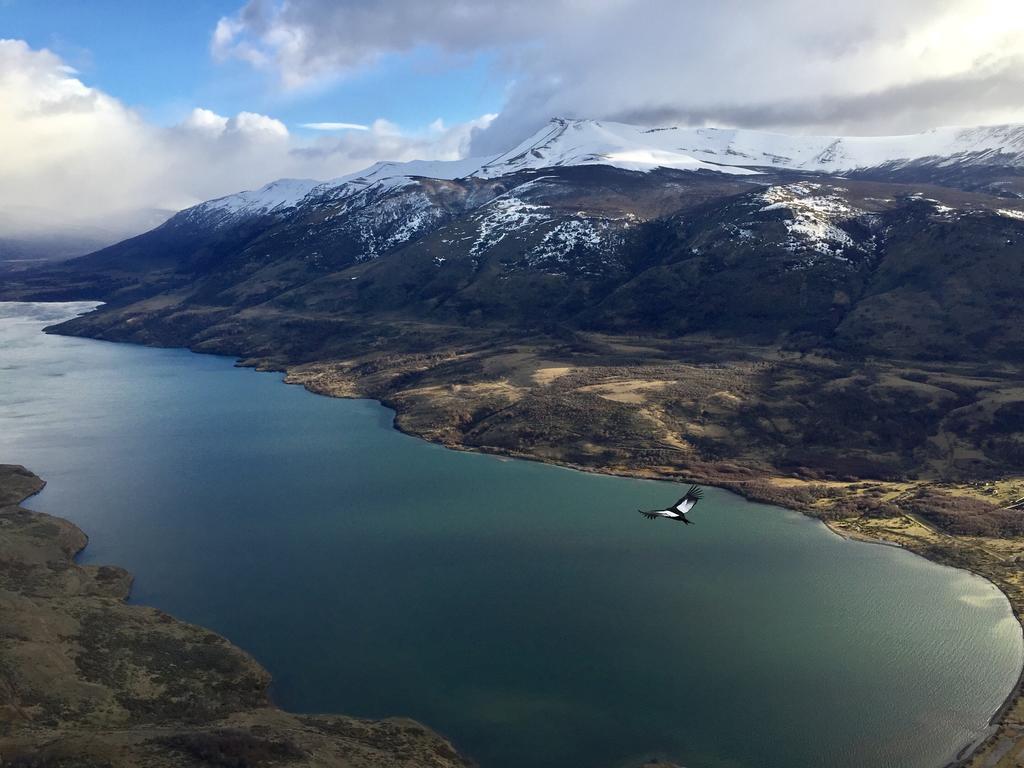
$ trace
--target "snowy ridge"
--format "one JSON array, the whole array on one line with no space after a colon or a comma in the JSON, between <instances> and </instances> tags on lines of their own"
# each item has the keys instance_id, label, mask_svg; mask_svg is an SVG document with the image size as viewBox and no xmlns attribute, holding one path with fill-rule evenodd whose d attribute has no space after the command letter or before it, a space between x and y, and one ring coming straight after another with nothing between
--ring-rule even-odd
<instances>
[{"instance_id":1,"label":"snowy ridge","mask_svg":"<svg viewBox=\"0 0 1024 768\"><path fill-rule=\"evenodd\" d=\"M473 174L485 178L491 178L523 170L584 165L609 165L635 171L650 171L660 167L692 171L704 170L742 175L756 173L748 169L701 161L687 151L682 151L671 141L666 141L663 134L635 126L586 120L566 120L555 118L547 127L508 152L498 156L479 167Z\"/></svg>"},{"instance_id":2,"label":"snowy ridge","mask_svg":"<svg viewBox=\"0 0 1024 768\"><path fill-rule=\"evenodd\" d=\"M739 129L669 127L653 128L603 121L554 119L547 127L514 149L485 164L476 174L490 177L528 168L602 163L638 171L662 167L750 174L749 168L769 167L796 170L838 172L934 159L942 166L964 161L1024 166L1024 125L934 129L920 134L885 137L850 137L789 135Z\"/></svg>"},{"instance_id":3,"label":"snowy ridge","mask_svg":"<svg viewBox=\"0 0 1024 768\"><path fill-rule=\"evenodd\" d=\"M206 202L188 211L219 226L245 216L279 214L319 199L338 200L369 189L384 193L415 184L418 178L449 180L469 178L492 179L518 172L560 167L607 165L634 171L648 172L660 168L742 175L756 174L762 168L838 173L875 168L893 169L924 162L940 167L963 165L996 165L1024 167L1024 125L934 129L920 134L889 137L852 137L788 135L740 129L670 127L653 128L593 120L555 119L518 146L493 158L375 163L364 170L324 182L300 179L280 179L256 190L243 192Z\"/></svg>"},{"instance_id":4,"label":"snowy ridge","mask_svg":"<svg viewBox=\"0 0 1024 768\"><path fill-rule=\"evenodd\" d=\"M294 207L321 183L307 179L281 179L269 183L256 190L237 193L205 202L190 210L208 214L215 212L220 212L227 216L249 216L265 214Z\"/></svg>"},{"instance_id":5,"label":"snowy ridge","mask_svg":"<svg viewBox=\"0 0 1024 768\"><path fill-rule=\"evenodd\" d=\"M936 128L920 134L874 137L802 136L735 129L697 128L671 128L659 131L663 141L700 159L726 164L836 173L878 167L898 167L921 161L933 161L941 167L961 163L1024 166L1024 124L966 128ZM630 126L620 126L625 129L640 130Z\"/></svg>"},{"instance_id":6,"label":"snowy ridge","mask_svg":"<svg viewBox=\"0 0 1024 768\"><path fill-rule=\"evenodd\" d=\"M415 160L403 162L394 162L384 161L375 163L366 169L325 182L321 186L326 189L348 185L363 187L384 183L391 185L404 185L416 177L449 180L471 176L480 166L486 162L486 158L466 158L459 160Z\"/></svg>"},{"instance_id":7,"label":"snowy ridge","mask_svg":"<svg viewBox=\"0 0 1024 768\"><path fill-rule=\"evenodd\" d=\"M327 181L283 179L272 182L254 191L246 191L205 202L190 210L205 218L213 216L218 218L217 224L221 225L249 216L283 213L306 202L313 202L325 199L338 200L351 197L368 190L383 193L415 184L415 178L448 179L462 178L472 174L485 160L478 158L470 158L462 160L436 161L378 162L360 171Z\"/></svg>"}]
</instances>

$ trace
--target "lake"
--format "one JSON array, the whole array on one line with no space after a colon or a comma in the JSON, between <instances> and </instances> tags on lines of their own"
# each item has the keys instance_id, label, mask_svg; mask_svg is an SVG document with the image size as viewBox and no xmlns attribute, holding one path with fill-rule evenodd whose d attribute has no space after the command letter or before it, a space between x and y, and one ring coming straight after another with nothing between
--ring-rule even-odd
<instances>
[{"instance_id":1,"label":"lake","mask_svg":"<svg viewBox=\"0 0 1024 768\"><path fill-rule=\"evenodd\" d=\"M664 506L682 494L676 484L599 476L534 463L446 450L394 431L391 411L372 401L329 399L281 383L281 375L236 368L228 358L45 335L42 327L88 309L92 304L0 304L0 461L24 464L49 482L29 506L71 519L91 536L81 561L122 565L137 575L132 598L216 630L250 652L273 673L276 703L294 711L413 717L437 729L485 768L615 768L662 756L691 768L938 767L980 733L1015 681L1022 662L1021 633L1003 596L987 581L892 548L843 540L815 521L709 487L689 526L643 519L635 509Z\"/></svg>"}]
</instances>

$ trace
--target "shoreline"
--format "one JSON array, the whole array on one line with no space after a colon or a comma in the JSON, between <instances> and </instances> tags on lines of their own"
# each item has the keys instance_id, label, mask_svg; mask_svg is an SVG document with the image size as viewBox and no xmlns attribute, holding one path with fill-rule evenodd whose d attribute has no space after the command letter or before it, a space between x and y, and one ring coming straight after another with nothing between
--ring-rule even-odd
<instances>
[{"instance_id":1,"label":"shoreline","mask_svg":"<svg viewBox=\"0 0 1024 768\"><path fill-rule=\"evenodd\" d=\"M965 768L970 762L996 735L1000 722L1019 699L1024 688L1024 662L1023 660L1016 681L1004 699L988 719L988 734L964 745L942 768ZM997 584L985 575L967 567L947 564L913 551L896 542L854 535L833 525L828 521L820 520L830 532L847 541L892 547L919 557L935 564L967 572L989 583L1005 600L1024 639L1024 621L1014 609L1014 605L1008 594Z\"/></svg>"}]
</instances>

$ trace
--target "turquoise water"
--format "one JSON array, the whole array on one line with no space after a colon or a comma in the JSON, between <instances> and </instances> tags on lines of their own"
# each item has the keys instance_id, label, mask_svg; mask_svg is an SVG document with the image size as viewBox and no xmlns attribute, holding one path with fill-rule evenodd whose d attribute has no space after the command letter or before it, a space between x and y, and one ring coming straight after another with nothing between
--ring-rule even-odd
<instances>
[{"instance_id":1,"label":"turquoise water","mask_svg":"<svg viewBox=\"0 0 1024 768\"><path fill-rule=\"evenodd\" d=\"M253 653L275 676L274 697L289 710L414 716L442 732L485 768L612 768L660 755L689 767L938 766L979 733L1015 680L1023 657L1020 632L1003 597L985 581L887 547L847 542L802 516L709 488L689 527L643 519L634 510L664 504L681 495L673 484L595 476L542 465L444 450L392 430L392 413L374 402L327 399L280 383L280 376L234 368L229 359L45 335L39 329L85 306L0 304L0 461L24 463L50 482L30 506L73 519L92 537L83 561L124 565L137 575L132 599L213 628Z\"/></svg>"}]
</instances>

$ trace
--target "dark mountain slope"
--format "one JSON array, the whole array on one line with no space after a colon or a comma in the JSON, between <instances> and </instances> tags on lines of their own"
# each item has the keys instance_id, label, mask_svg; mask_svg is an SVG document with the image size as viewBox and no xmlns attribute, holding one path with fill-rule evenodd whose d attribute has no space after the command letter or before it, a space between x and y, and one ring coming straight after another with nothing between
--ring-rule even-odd
<instances>
[{"instance_id":1,"label":"dark mountain slope","mask_svg":"<svg viewBox=\"0 0 1024 768\"><path fill-rule=\"evenodd\" d=\"M121 313L132 316L132 334L155 322L187 325L174 333L174 343L186 343L208 315L223 319L243 310L337 320L401 318L406 320L553 331L559 328L671 336L707 334L800 349L825 348L842 353L941 359L1020 359L1024 222L1023 205L983 194L946 189L788 173L736 178L705 172L660 171L643 173L599 166L527 171L496 180L412 180L398 187L364 189L343 199L317 199L298 208L203 229L195 212L180 214L162 227L38 277L47 287L63 280L93 280L94 294L111 305L88 322L94 331L117 336Z\"/></svg>"}]
</instances>

